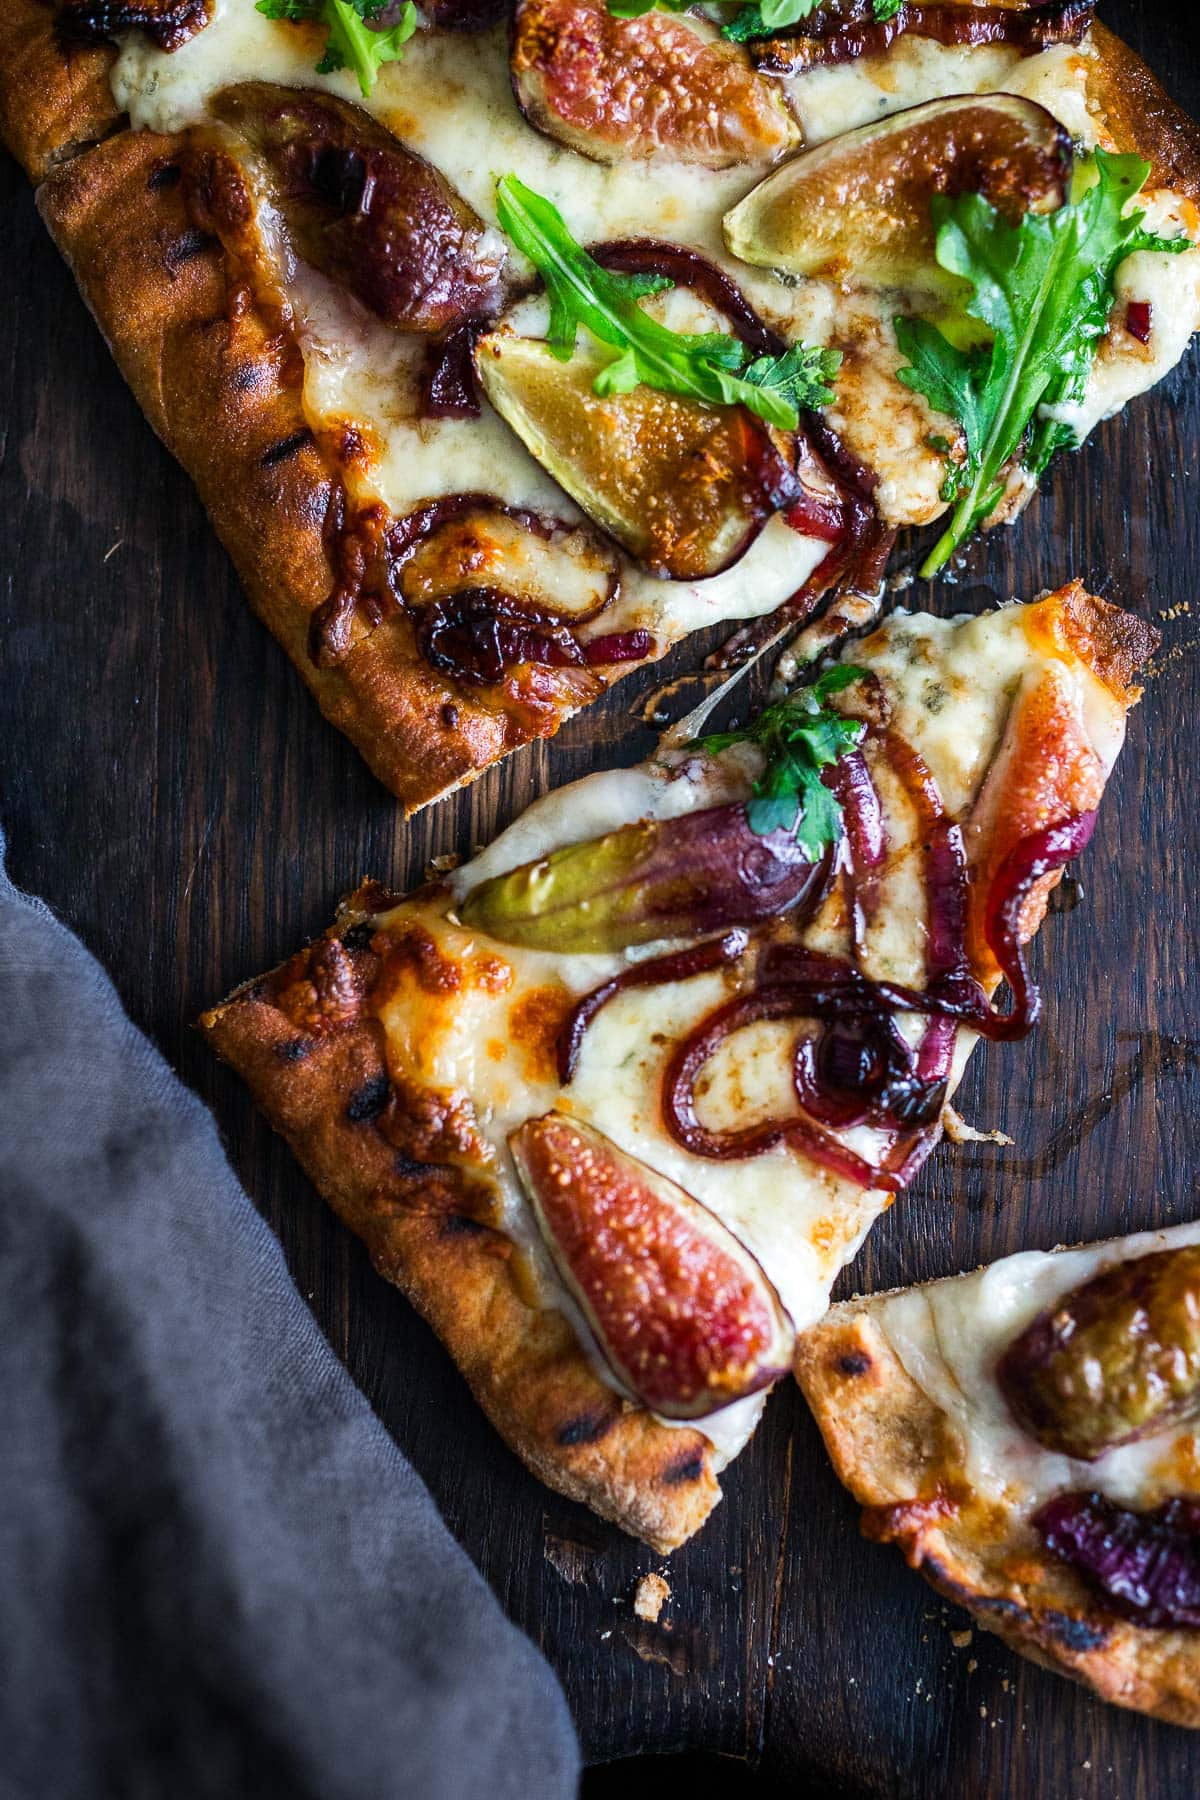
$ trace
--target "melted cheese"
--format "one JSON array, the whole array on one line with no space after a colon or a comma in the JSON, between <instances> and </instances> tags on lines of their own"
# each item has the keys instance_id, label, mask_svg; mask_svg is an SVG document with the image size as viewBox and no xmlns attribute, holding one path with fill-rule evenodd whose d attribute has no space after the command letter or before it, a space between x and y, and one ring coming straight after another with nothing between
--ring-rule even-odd
<instances>
[{"instance_id":1,"label":"melted cheese","mask_svg":"<svg viewBox=\"0 0 1200 1800\"><path fill-rule=\"evenodd\" d=\"M505 1227L526 1249L546 1303L572 1312L545 1254L507 1152L507 1136L526 1119L556 1107L588 1121L630 1152L707 1204L758 1255L799 1329L820 1317L836 1274L853 1255L889 1198L831 1174L788 1146L742 1161L716 1162L684 1151L665 1129L658 1101L663 1067L672 1046L726 996L728 978L718 973L621 993L598 1015L587 1035L574 1081L560 1090L547 1055L531 1056L527 1033L513 1029L513 1011L547 992L580 995L637 960L663 952L662 943L612 955L573 955L519 950L463 930L453 911L475 885L572 843L642 818L663 819L744 796L759 766L756 751L743 744L711 761L694 758L599 773L541 798L479 856L453 873L440 900L405 902L381 920L384 930L415 922L464 968L478 958L499 960L510 974L503 982L465 983L448 1004L436 1004L416 984L398 987L382 1016L396 1071L444 1093L468 1098L486 1147L486 1169L500 1196ZM1026 609L1015 607L958 622L898 615L850 651L854 661L875 671L888 693L898 727L926 760L954 812L968 812L1003 735L1012 696L1045 667L1046 651L1023 630ZM718 1129L796 1110L789 1074L793 1028L761 1022L729 1038L706 1072L700 1113ZM906 852L914 829L894 782L878 784L890 831L884 899L863 960L868 972L920 983L924 966L925 899L915 859ZM879 1156L878 1134L860 1126L844 1139L863 1155ZM840 934L823 914L808 941L843 951ZM960 1078L974 1040L964 1031L956 1047L953 1082ZM1110 712L1098 712L1105 760L1115 753ZM723 1414L712 1426L714 1436L730 1426Z\"/></svg>"},{"instance_id":2,"label":"melted cheese","mask_svg":"<svg viewBox=\"0 0 1200 1800\"><path fill-rule=\"evenodd\" d=\"M114 93L135 126L173 132L203 119L209 93L241 78L325 88L369 109L442 172L486 220L495 222L495 179L511 170L554 201L582 242L629 236L660 237L698 249L733 275L759 312L785 337L839 346L847 359L830 422L879 473L878 504L889 523L926 523L942 512L942 461L926 444L932 430L945 430L923 401L894 379L900 361L891 318L908 307L901 292L867 295L829 281L794 285L734 261L723 246L721 217L759 178L756 170L709 171L657 159L600 165L556 144L526 124L512 98L504 27L471 38L423 30L410 43L401 62L384 66L366 103L350 73L315 75L319 39L311 30L262 17L249 0L215 0L210 24L177 51L165 55L136 33L124 40L113 74ZM433 495L473 490L573 521L573 504L485 403L480 421L423 421L415 417L413 365L418 348L362 317L347 323L345 306L305 322L305 404L315 426L353 419L377 447L369 485L398 516ZM1085 96L1088 51L1055 49L1024 59L1007 47L962 48L905 35L886 56L808 72L783 84L811 143L935 96L1008 87L1046 104L1087 145L1099 136ZM649 626L664 644L708 623L768 613L794 592L814 569L825 548L775 521L734 569L701 583L664 583L624 563L621 597L593 629L606 632ZM1200 316L1193 258L1140 257L1127 280L1155 306L1155 332L1149 357L1125 333L1114 333L1075 427L1080 432L1151 384L1178 358Z\"/></svg>"},{"instance_id":3,"label":"melted cheese","mask_svg":"<svg viewBox=\"0 0 1200 1800\"><path fill-rule=\"evenodd\" d=\"M915 1383L953 1422L961 1439L967 1474L978 1493L1028 1512L1061 1489L1097 1490L1119 1503L1145 1509L1179 1492L1181 1468L1189 1471L1192 1485L1200 1468L1195 1428L1178 1425L1085 1463L1043 1449L1013 1418L993 1374L1002 1352L1042 1310L1110 1265L1152 1252L1200 1241L1200 1222L1078 1249L1017 1254L974 1273L870 1302L868 1310Z\"/></svg>"}]
</instances>

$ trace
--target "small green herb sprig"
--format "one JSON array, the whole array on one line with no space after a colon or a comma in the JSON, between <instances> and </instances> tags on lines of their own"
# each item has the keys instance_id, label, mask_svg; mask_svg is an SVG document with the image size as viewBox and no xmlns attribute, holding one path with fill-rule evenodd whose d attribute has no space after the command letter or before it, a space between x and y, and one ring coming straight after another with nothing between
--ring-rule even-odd
<instances>
[{"instance_id":1,"label":"small green herb sprig","mask_svg":"<svg viewBox=\"0 0 1200 1800\"><path fill-rule=\"evenodd\" d=\"M1116 267L1134 251L1178 252L1193 247L1186 237L1166 239L1142 230L1143 212L1125 210L1146 182L1151 166L1135 156L1098 152L1078 164L1071 198L1047 215L1027 212L1013 225L979 194L935 197L932 203L938 264L965 283L954 335L978 338L978 324L985 326L991 341L963 350L929 319L900 317L894 321L900 349L908 359L898 378L960 424L965 442L965 460L950 465L941 498L956 503L949 524L919 571L924 578L938 572L994 509L1004 493L1006 469L1017 453L1030 476L1039 477L1057 449L1079 447L1071 428L1045 416L1045 408L1081 401L1100 338L1108 326Z\"/></svg>"},{"instance_id":2,"label":"small green herb sprig","mask_svg":"<svg viewBox=\"0 0 1200 1800\"><path fill-rule=\"evenodd\" d=\"M726 333L680 333L655 320L639 303L644 297L674 286L668 278L607 271L576 242L555 206L510 174L497 183L497 209L500 226L541 275L550 302L549 349L564 362L573 354L580 325L618 353L595 376L594 389L602 397L628 392L640 384L712 404L743 404L769 423L786 430L796 429L800 409L825 405L834 397L828 384L841 362L838 353L802 343L777 356L755 356L739 338Z\"/></svg>"},{"instance_id":3,"label":"small green herb sprig","mask_svg":"<svg viewBox=\"0 0 1200 1800\"><path fill-rule=\"evenodd\" d=\"M760 747L765 761L746 812L750 828L758 836L782 829L791 831L808 860L817 861L827 845L837 840L842 828L841 806L822 778L822 771L861 743L866 725L826 706L827 699L867 674L862 667L838 663L819 675L815 681L769 706L743 728L701 737L690 746L714 755L738 743L749 741Z\"/></svg>"},{"instance_id":4,"label":"small green herb sprig","mask_svg":"<svg viewBox=\"0 0 1200 1800\"><path fill-rule=\"evenodd\" d=\"M356 74L363 97L370 96L381 65L398 60L417 27L417 9L411 0L406 0L398 22L388 29L375 29L371 24L384 10L388 0L256 0L256 10L272 20L319 22L327 28L328 36L324 53L315 67L318 74L350 69Z\"/></svg>"}]
</instances>

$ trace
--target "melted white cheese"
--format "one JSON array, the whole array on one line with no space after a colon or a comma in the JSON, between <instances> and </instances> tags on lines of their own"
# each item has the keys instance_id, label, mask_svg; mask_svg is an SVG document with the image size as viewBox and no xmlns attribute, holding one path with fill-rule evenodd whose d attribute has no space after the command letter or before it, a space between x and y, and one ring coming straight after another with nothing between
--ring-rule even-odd
<instances>
[{"instance_id":1,"label":"melted white cheese","mask_svg":"<svg viewBox=\"0 0 1200 1800\"><path fill-rule=\"evenodd\" d=\"M215 0L210 24L174 53L164 54L136 33L125 39L113 73L113 91L135 126L173 132L203 119L209 93L248 77L327 89L372 111L404 141L435 164L485 219L495 222L495 181L509 170L552 199L582 242L621 236L662 237L699 250L732 273L758 311L786 337L839 345L848 354L830 422L879 473L878 504L889 523L926 523L941 513L942 462L926 443L935 421L924 401L899 384L892 315L907 308L902 293L867 295L827 281L788 286L772 273L738 264L725 251L722 214L753 186L760 172L736 168L718 173L654 158L602 166L554 143L527 125L512 98L504 27L474 37L419 31L400 62L384 66L366 102L350 72L317 76L312 32L262 17L249 0ZM353 330L335 319L307 334L305 402L315 425L349 419L366 428L378 451L370 485L397 515L436 494L476 490L571 520L577 516L566 496L485 403L480 421L418 421L412 414L412 347L382 328ZM1099 136L1084 94L1089 50L1055 49L1023 59L1008 47L950 48L908 35L885 56L809 72L783 83L811 143L940 94L1010 88L1046 104L1085 145ZM624 563L621 598L593 629L606 632L650 625L664 643L723 618L760 616L791 595L814 569L825 547L774 522L733 570L706 583L664 583ZM1075 427L1080 432L1151 384L1177 359L1200 318L1195 271L1178 268L1192 258L1140 257L1128 281L1156 306L1152 354L1114 331Z\"/></svg>"},{"instance_id":2,"label":"melted white cheese","mask_svg":"<svg viewBox=\"0 0 1200 1800\"><path fill-rule=\"evenodd\" d=\"M503 988L468 985L445 1008L431 1009L427 993L402 988L383 1015L392 1058L402 1073L442 1092L469 1096L503 1207L505 1227L528 1250L546 1304L563 1305L562 1292L542 1247L507 1151L507 1138L522 1122L555 1107L589 1121L628 1151L706 1203L757 1254L799 1329L815 1321L827 1306L830 1286L888 1200L835 1176L786 1146L744 1161L717 1162L685 1152L666 1131L659 1107L660 1078L671 1046L729 992L719 973L621 993L599 1014L588 1032L575 1080L561 1091L545 1062L531 1069L526 1036L510 1025L512 1009L545 987L582 994L636 960L663 952L662 943L615 955L568 955L515 949L463 930L451 910L479 883L573 843L641 818L663 819L744 796L758 766L754 749L740 746L716 759L602 772L542 797L479 856L449 876L450 897L437 906L407 901L382 920L385 927L413 919L455 958L499 957L512 973ZM1046 667L1046 655L1023 629L1025 608L1011 607L982 617L953 621L898 615L847 653L880 676L898 727L927 761L952 811L968 812L1004 733L1011 697ZM707 1070L701 1115L718 1129L796 1110L790 1083L790 1028L761 1022L731 1037ZM883 904L864 960L869 972L919 981L924 964L925 896L904 849L913 829L890 785L880 784L891 848ZM844 1140L865 1155L879 1155L877 1134L859 1127ZM974 1039L962 1032L956 1048L953 1082L960 1078ZM1114 753L1112 717L1098 713L1105 736L1097 751L1106 759Z\"/></svg>"},{"instance_id":3,"label":"melted white cheese","mask_svg":"<svg viewBox=\"0 0 1200 1800\"><path fill-rule=\"evenodd\" d=\"M1095 1489L1122 1504L1148 1508L1179 1491L1179 1468L1196 1468L1195 1428L1176 1425L1134 1444L1109 1451L1094 1462L1081 1462L1043 1449L1012 1417L995 1378L995 1366L1006 1348L1043 1309L1112 1264L1160 1250L1200 1241L1200 1222L1072 1250L1020 1253L974 1273L870 1302L868 1310L915 1383L952 1421L962 1442L967 1474L978 1493L1030 1512L1053 1493L1065 1489Z\"/></svg>"}]
</instances>

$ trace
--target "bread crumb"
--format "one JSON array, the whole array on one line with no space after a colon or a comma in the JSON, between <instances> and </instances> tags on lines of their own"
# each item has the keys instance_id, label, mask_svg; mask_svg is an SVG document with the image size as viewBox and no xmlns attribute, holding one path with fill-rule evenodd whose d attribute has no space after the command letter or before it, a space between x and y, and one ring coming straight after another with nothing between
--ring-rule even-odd
<instances>
[{"instance_id":1,"label":"bread crumb","mask_svg":"<svg viewBox=\"0 0 1200 1800\"><path fill-rule=\"evenodd\" d=\"M953 1647L957 1650L961 1650L967 1648L973 1640L973 1631L969 1628L957 1631L952 1631L950 1635Z\"/></svg>"},{"instance_id":2,"label":"bread crumb","mask_svg":"<svg viewBox=\"0 0 1200 1800\"><path fill-rule=\"evenodd\" d=\"M633 1609L636 1616L649 1622L657 1622L664 1604L669 1600L671 1591L667 1582L661 1575L651 1572L640 1578L634 1597Z\"/></svg>"},{"instance_id":3,"label":"bread crumb","mask_svg":"<svg viewBox=\"0 0 1200 1800\"><path fill-rule=\"evenodd\" d=\"M970 1658L967 1664L967 1670L968 1674L972 1674L977 1670L978 1666L977 1658Z\"/></svg>"}]
</instances>

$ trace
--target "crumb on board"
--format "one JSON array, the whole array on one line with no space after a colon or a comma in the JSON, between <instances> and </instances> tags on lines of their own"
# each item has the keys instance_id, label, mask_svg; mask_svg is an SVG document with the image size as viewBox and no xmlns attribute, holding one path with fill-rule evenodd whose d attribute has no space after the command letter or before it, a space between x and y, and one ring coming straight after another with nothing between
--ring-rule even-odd
<instances>
[{"instance_id":1,"label":"crumb on board","mask_svg":"<svg viewBox=\"0 0 1200 1800\"><path fill-rule=\"evenodd\" d=\"M967 1664L967 1670L968 1674L973 1674L978 1668L978 1661L974 1658L970 1658Z\"/></svg>"},{"instance_id":2,"label":"crumb on board","mask_svg":"<svg viewBox=\"0 0 1200 1800\"><path fill-rule=\"evenodd\" d=\"M962 1630L955 1630L950 1633L951 1643L956 1650L966 1649L973 1642L973 1632L971 1628L966 1628Z\"/></svg>"},{"instance_id":3,"label":"crumb on board","mask_svg":"<svg viewBox=\"0 0 1200 1800\"><path fill-rule=\"evenodd\" d=\"M657 1622L664 1605L670 1597L670 1587L662 1575L652 1572L643 1576L638 1583L633 1602L633 1609L636 1616L649 1622Z\"/></svg>"}]
</instances>

